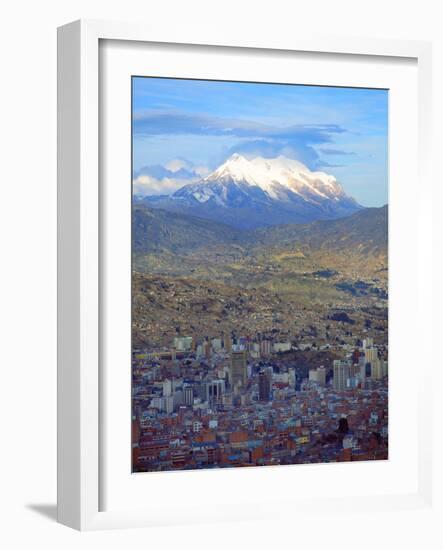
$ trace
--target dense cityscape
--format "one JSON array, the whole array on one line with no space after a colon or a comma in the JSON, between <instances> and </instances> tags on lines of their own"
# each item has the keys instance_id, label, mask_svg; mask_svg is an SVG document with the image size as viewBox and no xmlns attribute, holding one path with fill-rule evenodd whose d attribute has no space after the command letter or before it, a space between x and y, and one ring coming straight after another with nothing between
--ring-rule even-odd
<instances>
[{"instance_id":1,"label":"dense cityscape","mask_svg":"<svg viewBox=\"0 0 443 550\"><path fill-rule=\"evenodd\" d=\"M182 336L173 337L170 348L147 351L135 350L133 360L133 467L135 472L243 466L309 463L383 459L388 459L388 376L387 345L374 345L373 337L364 338L358 346L347 344L325 344L313 353L343 356L314 368L305 365L299 366L293 357L304 350L292 345L290 341L276 341L255 333L254 337L221 334L215 338Z\"/></svg>"}]
</instances>

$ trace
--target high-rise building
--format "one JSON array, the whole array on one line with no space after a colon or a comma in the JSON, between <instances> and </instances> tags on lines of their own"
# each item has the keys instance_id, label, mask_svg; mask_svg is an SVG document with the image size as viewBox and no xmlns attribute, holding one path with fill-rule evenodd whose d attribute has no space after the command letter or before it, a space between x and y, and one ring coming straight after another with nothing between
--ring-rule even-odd
<instances>
[{"instance_id":1,"label":"high-rise building","mask_svg":"<svg viewBox=\"0 0 443 550\"><path fill-rule=\"evenodd\" d=\"M189 386L184 386L183 391L183 400L184 404L188 406L192 406L194 398L193 392L193 388L190 384Z\"/></svg>"},{"instance_id":2,"label":"high-rise building","mask_svg":"<svg viewBox=\"0 0 443 550\"><path fill-rule=\"evenodd\" d=\"M269 356L271 353L272 346L270 340L261 340L260 343L260 354L263 356Z\"/></svg>"},{"instance_id":3,"label":"high-rise building","mask_svg":"<svg viewBox=\"0 0 443 550\"><path fill-rule=\"evenodd\" d=\"M381 367L380 361L378 356L378 352L377 348L373 347L366 347L364 355L366 365L369 365L368 369L370 373L370 377L377 380L382 378Z\"/></svg>"},{"instance_id":4,"label":"high-rise building","mask_svg":"<svg viewBox=\"0 0 443 550\"><path fill-rule=\"evenodd\" d=\"M150 406L158 409L159 410L163 410L163 398L158 396L155 396L151 401Z\"/></svg>"},{"instance_id":5,"label":"high-rise building","mask_svg":"<svg viewBox=\"0 0 443 550\"><path fill-rule=\"evenodd\" d=\"M351 362L344 360L333 360L333 386L335 390L340 391L347 389L347 384L351 374Z\"/></svg>"},{"instance_id":6,"label":"high-rise building","mask_svg":"<svg viewBox=\"0 0 443 550\"><path fill-rule=\"evenodd\" d=\"M317 381L319 385L324 386L326 385L326 369L323 367L325 366L321 366L317 368Z\"/></svg>"},{"instance_id":7,"label":"high-rise building","mask_svg":"<svg viewBox=\"0 0 443 550\"><path fill-rule=\"evenodd\" d=\"M171 396L172 394L172 381L168 379L165 379L163 382L163 396L166 397Z\"/></svg>"},{"instance_id":8,"label":"high-rise building","mask_svg":"<svg viewBox=\"0 0 443 550\"><path fill-rule=\"evenodd\" d=\"M209 402L213 402L220 401L225 391L225 383L223 379L219 379L206 382L205 386L206 400Z\"/></svg>"},{"instance_id":9,"label":"high-rise building","mask_svg":"<svg viewBox=\"0 0 443 550\"><path fill-rule=\"evenodd\" d=\"M296 372L294 368L290 368L288 371L288 379L290 387L294 389L296 384Z\"/></svg>"},{"instance_id":10,"label":"high-rise building","mask_svg":"<svg viewBox=\"0 0 443 550\"><path fill-rule=\"evenodd\" d=\"M371 363L377 359L378 359L378 353L377 348L371 347L367 347L365 350L365 359L366 363Z\"/></svg>"},{"instance_id":11,"label":"high-rise building","mask_svg":"<svg viewBox=\"0 0 443 550\"><path fill-rule=\"evenodd\" d=\"M350 376L353 377L358 377L360 373L360 367L358 363L353 363L355 362L351 361L350 368Z\"/></svg>"},{"instance_id":12,"label":"high-rise building","mask_svg":"<svg viewBox=\"0 0 443 550\"><path fill-rule=\"evenodd\" d=\"M359 371L359 378L362 383L368 378L371 376L371 365L370 363L366 363L365 358L364 356L360 356L358 365Z\"/></svg>"},{"instance_id":13,"label":"high-rise building","mask_svg":"<svg viewBox=\"0 0 443 550\"><path fill-rule=\"evenodd\" d=\"M230 383L232 387L240 386L244 387L247 383L247 362L246 360L247 356L245 350L239 350L237 351L232 351L231 354L230 377Z\"/></svg>"},{"instance_id":14,"label":"high-rise building","mask_svg":"<svg viewBox=\"0 0 443 550\"><path fill-rule=\"evenodd\" d=\"M163 407L165 411L167 414L171 414L174 410L174 397L171 395L163 398L164 403Z\"/></svg>"},{"instance_id":15,"label":"high-rise building","mask_svg":"<svg viewBox=\"0 0 443 550\"><path fill-rule=\"evenodd\" d=\"M384 377L383 376L383 369L382 371L383 366L383 362L378 359L378 358L371 362L371 378L376 379L374 380L379 380Z\"/></svg>"},{"instance_id":16,"label":"high-rise building","mask_svg":"<svg viewBox=\"0 0 443 550\"><path fill-rule=\"evenodd\" d=\"M179 391L175 391L173 395L173 404L174 410L177 410L183 403L184 396L182 390L177 390Z\"/></svg>"},{"instance_id":17,"label":"high-rise building","mask_svg":"<svg viewBox=\"0 0 443 550\"><path fill-rule=\"evenodd\" d=\"M326 384L326 369L322 366L315 369L311 369L309 372L309 380L323 386Z\"/></svg>"},{"instance_id":18,"label":"high-rise building","mask_svg":"<svg viewBox=\"0 0 443 550\"><path fill-rule=\"evenodd\" d=\"M268 369L263 371L259 372L258 382L259 390L259 400L269 400L271 392L271 374Z\"/></svg>"},{"instance_id":19,"label":"high-rise building","mask_svg":"<svg viewBox=\"0 0 443 550\"><path fill-rule=\"evenodd\" d=\"M250 346L250 356L255 359L259 359L260 357L260 344L257 342L252 342Z\"/></svg>"}]
</instances>

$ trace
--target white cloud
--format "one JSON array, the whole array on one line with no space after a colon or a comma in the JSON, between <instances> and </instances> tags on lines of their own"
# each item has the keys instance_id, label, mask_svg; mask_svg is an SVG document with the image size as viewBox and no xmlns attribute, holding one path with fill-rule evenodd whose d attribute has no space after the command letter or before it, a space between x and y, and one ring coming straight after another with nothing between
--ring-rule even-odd
<instances>
[{"instance_id":1,"label":"white cloud","mask_svg":"<svg viewBox=\"0 0 443 550\"><path fill-rule=\"evenodd\" d=\"M156 195L169 195L173 193L178 189L191 182L182 179L166 178L159 179L146 175L141 175L133 180L133 194L141 196Z\"/></svg>"},{"instance_id":2,"label":"white cloud","mask_svg":"<svg viewBox=\"0 0 443 550\"><path fill-rule=\"evenodd\" d=\"M187 161L184 159L176 158L178 159L173 159L164 165L166 169L170 170L172 172L177 172L182 169L189 170L193 169L192 168L192 164Z\"/></svg>"},{"instance_id":3,"label":"white cloud","mask_svg":"<svg viewBox=\"0 0 443 550\"><path fill-rule=\"evenodd\" d=\"M133 183L133 194L141 196L156 195L169 195L185 185L196 182L207 175L210 171L206 166L194 166L191 162L181 158L176 158L162 165L145 166L141 168L134 174Z\"/></svg>"},{"instance_id":4,"label":"white cloud","mask_svg":"<svg viewBox=\"0 0 443 550\"><path fill-rule=\"evenodd\" d=\"M202 178L208 175L211 171L208 167L204 166L194 166L192 170Z\"/></svg>"}]
</instances>

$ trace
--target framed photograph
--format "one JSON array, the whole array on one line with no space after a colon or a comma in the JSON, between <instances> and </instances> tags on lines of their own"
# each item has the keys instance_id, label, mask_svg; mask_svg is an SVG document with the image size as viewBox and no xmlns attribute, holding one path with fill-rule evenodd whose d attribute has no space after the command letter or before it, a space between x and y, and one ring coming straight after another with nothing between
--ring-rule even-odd
<instances>
[{"instance_id":1,"label":"framed photograph","mask_svg":"<svg viewBox=\"0 0 443 550\"><path fill-rule=\"evenodd\" d=\"M413 344L429 339L422 318L432 314L427 274L431 257L429 184L431 103L430 96L431 49L429 43L303 36L275 41L262 37L233 39L162 35L150 27L82 20L59 28L58 101L59 225L58 495L59 522L81 530L249 519L289 518L314 511L386 510L430 508L432 495L431 452L430 348Z\"/></svg>"},{"instance_id":2,"label":"framed photograph","mask_svg":"<svg viewBox=\"0 0 443 550\"><path fill-rule=\"evenodd\" d=\"M388 459L388 167L388 89L378 89L132 76L133 203L132 208L132 472L175 471L252 466L270 466Z\"/></svg>"}]
</instances>

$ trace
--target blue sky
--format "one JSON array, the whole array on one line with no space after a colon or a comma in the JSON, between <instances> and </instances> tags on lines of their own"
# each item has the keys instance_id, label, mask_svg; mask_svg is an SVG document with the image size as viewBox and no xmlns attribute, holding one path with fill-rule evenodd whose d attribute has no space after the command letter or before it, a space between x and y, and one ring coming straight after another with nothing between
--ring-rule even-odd
<instances>
[{"instance_id":1,"label":"blue sky","mask_svg":"<svg viewBox=\"0 0 443 550\"><path fill-rule=\"evenodd\" d=\"M196 181L215 168L234 152L250 156L274 157L281 154L301 161L312 170L320 170L333 174L343 186L345 191L365 206L380 206L387 203L388 187L388 91L381 90L270 84L188 80L135 77L133 81L133 163L134 191L146 194L167 194L189 182Z\"/></svg>"}]
</instances>

